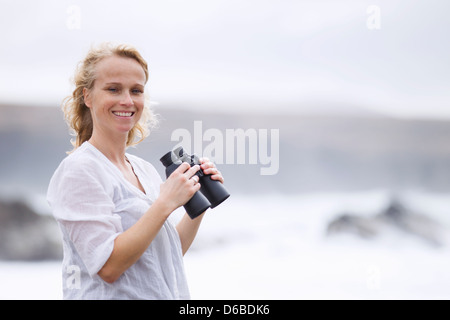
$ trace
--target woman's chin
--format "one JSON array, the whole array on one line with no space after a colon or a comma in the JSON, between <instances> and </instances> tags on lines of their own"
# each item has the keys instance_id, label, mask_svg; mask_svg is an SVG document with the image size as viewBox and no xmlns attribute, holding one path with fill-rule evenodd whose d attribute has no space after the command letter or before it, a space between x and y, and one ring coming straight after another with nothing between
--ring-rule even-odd
<instances>
[{"instance_id":1,"label":"woman's chin","mask_svg":"<svg viewBox=\"0 0 450 320\"><path fill-rule=\"evenodd\" d=\"M115 131L110 131L112 135L117 137L120 136L128 137L128 135L132 128L128 127L117 127L113 130Z\"/></svg>"}]
</instances>

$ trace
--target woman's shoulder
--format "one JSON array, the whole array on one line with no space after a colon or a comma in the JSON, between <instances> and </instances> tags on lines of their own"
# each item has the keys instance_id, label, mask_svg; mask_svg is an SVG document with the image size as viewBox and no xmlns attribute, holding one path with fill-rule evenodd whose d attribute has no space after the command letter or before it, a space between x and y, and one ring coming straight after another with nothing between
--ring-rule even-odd
<instances>
[{"instance_id":1,"label":"woman's shoulder","mask_svg":"<svg viewBox=\"0 0 450 320\"><path fill-rule=\"evenodd\" d=\"M85 143L76 149L65 158L63 159L58 168L57 171L70 171L75 172L80 174L93 173L99 173L104 166L104 161L101 161L98 154L97 155L95 151L88 143Z\"/></svg>"},{"instance_id":2,"label":"woman's shoulder","mask_svg":"<svg viewBox=\"0 0 450 320\"><path fill-rule=\"evenodd\" d=\"M65 191L72 192L73 190L95 185L103 186L105 190L110 187L111 182L110 175L104 161L90 149L88 145L83 144L61 161L61 162L53 174L48 187L48 195L49 199L60 196Z\"/></svg>"}]
</instances>

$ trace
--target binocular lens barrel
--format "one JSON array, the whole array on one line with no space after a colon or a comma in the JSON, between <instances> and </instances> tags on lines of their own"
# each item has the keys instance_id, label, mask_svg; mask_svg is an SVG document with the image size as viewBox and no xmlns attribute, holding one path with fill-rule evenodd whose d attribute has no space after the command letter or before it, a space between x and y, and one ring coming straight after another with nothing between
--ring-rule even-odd
<instances>
[{"instance_id":1,"label":"binocular lens barrel","mask_svg":"<svg viewBox=\"0 0 450 320\"><path fill-rule=\"evenodd\" d=\"M201 185L201 189L193 195L194 196L183 206L192 220L208 209L209 207L214 208L227 199L230 195L221 182L211 179L211 175L205 175L201 169L197 175L199 176L199 182ZM168 178L173 171L183 162L188 162L192 166L200 164L199 159L196 155L189 155L185 153L182 147L176 149L165 154L160 160L165 167L166 178Z\"/></svg>"},{"instance_id":2,"label":"binocular lens barrel","mask_svg":"<svg viewBox=\"0 0 450 320\"><path fill-rule=\"evenodd\" d=\"M203 194L211 203L211 208L214 208L227 199L230 195L224 187L220 181L214 180L211 179L210 175L200 178L201 188L200 190Z\"/></svg>"}]
</instances>

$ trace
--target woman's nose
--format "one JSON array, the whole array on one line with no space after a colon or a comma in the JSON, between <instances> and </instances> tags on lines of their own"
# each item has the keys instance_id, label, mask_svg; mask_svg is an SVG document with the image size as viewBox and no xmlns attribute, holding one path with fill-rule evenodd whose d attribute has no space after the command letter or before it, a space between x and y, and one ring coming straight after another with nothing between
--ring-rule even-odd
<instances>
[{"instance_id":1,"label":"woman's nose","mask_svg":"<svg viewBox=\"0 0 450 320\"><path fill-rule=\"evenodd\" d=\"M133 100L129 92L124 92L124 94L122 98L120 104L126 106L133 106L134 104Z\"/></svg>"}]
</instances>

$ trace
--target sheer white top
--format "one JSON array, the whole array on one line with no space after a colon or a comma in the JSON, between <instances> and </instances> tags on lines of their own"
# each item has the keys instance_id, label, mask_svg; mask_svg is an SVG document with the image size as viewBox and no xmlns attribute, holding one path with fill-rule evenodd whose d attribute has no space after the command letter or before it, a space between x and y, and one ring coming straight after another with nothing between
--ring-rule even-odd
<instances>
[{"instance_id":1,"label":"sheer white top","mask_svg":"<svg viewBox=\"0 0 450 320\"><path fill-rule=\"evenodd\" d=\"M144 193L126 180L118 168L96 148L88 142L86 142L62 161L51 179L47 195L47 199L62 232L64 253L62 274L63 280L63 298L68 299L190 299L184 268L180 239L172 222L167 220L153 241L138 261L128 269L116 282L109 284L103 281L97 274L108 259L113 249L115 238L135 223L147 211L159 194L159 189L162 179L151 164L133 155L125 154L131 164L145 191Z\"/></svg>"}]
</instances>

